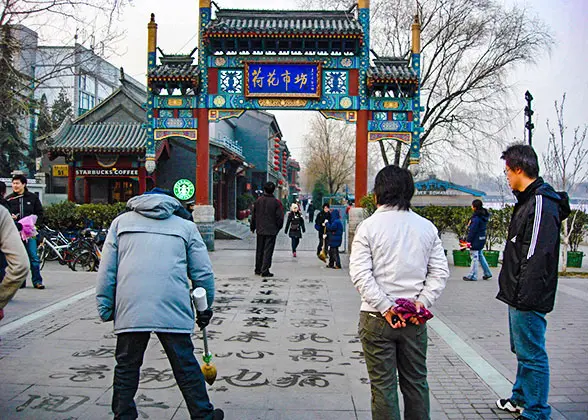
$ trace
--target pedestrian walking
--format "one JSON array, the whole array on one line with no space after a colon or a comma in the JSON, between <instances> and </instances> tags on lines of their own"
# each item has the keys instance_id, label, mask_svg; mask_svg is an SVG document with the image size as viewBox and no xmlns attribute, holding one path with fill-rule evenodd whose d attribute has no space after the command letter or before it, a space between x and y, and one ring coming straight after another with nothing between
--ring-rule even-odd
<instances>
[{"instance_id":1,"label":"pedestrian walking","mask_svg":"<svg viewBox=\"0 0 588 420\"><path fill-rule=\"evenodd\" d=\"M483 249L486 242L486 236L487 226L490 215L487 209L484 208L481 200L477 199L472 201L472 209L474 213L470 219L468 226L468 231L467 242L471 244L470 250L471 258L472 259L470 273L462 279L466 281L477 281L478 262L481 266L483 271L483 279L488 280L493 276L483 253Z\"/></svg>"},{"instance_id":2,"label":"pedestrian walking","mask_svg":"<svg viewBox=\"0 0 588 420\"><path fill-rule=\"evenodd\" d=\"M327 266L329 268L338 269L342 269L339 252L339 248L342 244L343 236L343 224L341 220L339 210L332 209L330 221L326 220L324 223L326 228L329 250L329 262Z\"/></svg>"},{"instance_id":3,"label":"pedestrian walking","mask_svg":"<svg viewBox=\"0 0 588 420\"><path fill-rule=\"evenodd\" d=\"M325 238L323 237L326 232L325 225L325 221L329 222L331 217L330 210L330 205L327 203L325 203L322 210L317 215L315 219L315 229L317 230L318 234L319 243L317 247L317 256L319 256L324 246L324 242Z\"/></svg>"},{"instance_id":4,"label":"pedestrian walking","mask_svg":"<svg viewBox=\"0 0 588 420\"><path fill-rule=\"evenodd\" d=\"M517 373L511 396L496 402L498 408L511 413L520 413L518 419L541 420L550 420L551 408L548 403L549 385L549 365L545 342L545 336L547 324L546 314L553 310L558 278L558 271L561 223L570 213L569 199L565 192L557 192L540 177L537 155L531 146L517 143L504 150L501 158L505 161L505 172L509 185L517 199L510 224L503 259L503 264L499 277L499 291L497 298L508 305L509 328L511 348L517 359Z\"/></svg>"},{"instance_id":5,"label":"pedestrian walking","mask_svg":"<svg viewBox=\"0 0 588 420\"><path fill-rule=\"evenodd\" d=\"M309 219L309 223L313 223L314 219L315 209L314 204L311 202L313 201L309 201L307 208L308 217Z\"/></svg>"},{"instance_id":6,"label":"pedestrian walking","mask_svg":"<svg viewBox=\"0 0 588 420\"><path fill-rule=\"evenodd\" d=\"M285 233L288 234L291 239L292 249L292 253L293 257L296 257L296 251L302 237L302 233L305 233L305 228L304 219L299 207L297 204L292 204L290 213L289 212L285 228Z\"/></svg>"},{"instance_id":7,"label":"pedestrian walking","mask_svg":"<svg viewBox=\"0 0 588 420\"><path fill-rule=\"evenodd\" d=\"M427 327L424 321L432 316L428 310L441 295L449 275L447 260L435 226L429 221L410 210L410 201L414 193L414 181L409 170L390 165L381 170L375 178L375 191L377 209L374 214L362 222L355 233L350 260L350 276L362 299L359 326L359 334L362 344L371 386L371 402L372 420L400 419L397 385L397 371L401 391L404 398L404 418L408 420L420 420L429 419L430 406L426 364L427 342ZM411 306L411 316L403 315L406 306Z\"/></svg>"},{"instance_id":8,"label":"pedestrian walking","mask_svg":"<svg viewBox=\"0 0 588 420\"><path fill-rule=\"evenodd\" d=\"M16 293L29 274L30 270L30 265L28 256L24 245L10 213L4 206L0 206L0 253L4 256L6 263L5 272L3 276L3 280L0 284L0 321L4 316L4 308Z\"/></svg>"},{"instance_id":9,"label":"pedestrian walking","mask_svg":"<svg viewBox=\"0 0 588 420\"><path fill-rule=\"evenodd\" d=\"M39 221L43 215L43 207L37 195L29 191L27 187L27 178L23 175L18 174L12 178L12 185L13 193L6 197L13 219L19 221L24 218L31 215L36 215ZM37 253L37 236L28 239L24 244L29 258L32 277L32 281L34 289L45 289L40 271L40 260ZM26 287L26 280L21 287Z\"/></svg>"},{"instance_id":10,"label":"pedestrian walking","mask_svg":"<svg viewBox=\"0 0 588 420\"><path fill-rule=\"evenodd\" d=\"M284 218L282 203L274 197L275 185L273 182L267 182L264 186L264 193L254 203L250 226L251 232L255 233L257 230L256 256L254 273L263 277L272 277L275 275L269 271L272 264L272 258L276 241L276 237L283 226Z\"/></svg>"},{"instance_id":11,"label":"pedestrian walking","mask_svg":"<svg viewBox=\"0 0 588 420\"><path fill-rule=\"evenodd\" d=\"M214 410L207 394L204 377L195 356L191 335L194 329L194 310L191 305L190 288L202 287L206 290L209 309L196 313L196 322L201 329L208 324L212 315L211 305L214 299L214 274L205 244L194 223L180 216L187 214L178 200L160 192L150 192L131 198L127 204L129 211L117 217L111 224L104 246L97 281L96 296L98 312L103 321L114 321L114 332L117 336L113 389L112 408L115 419L136 419L138 414L134 398L139 384L140 370L151 332L155 332L164 349L169 360L177 383L184 397L191 419L223 419L223 410Z\"/></svg>"}]
</instances>

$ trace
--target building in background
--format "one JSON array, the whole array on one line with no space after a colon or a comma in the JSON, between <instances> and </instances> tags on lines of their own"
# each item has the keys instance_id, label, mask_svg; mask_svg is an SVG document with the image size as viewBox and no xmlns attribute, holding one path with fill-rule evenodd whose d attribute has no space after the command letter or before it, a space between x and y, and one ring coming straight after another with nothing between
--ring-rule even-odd
<instances>
[{"instance_id":1,"label":"building in background","mask_svg":"<svg viewBox=\"0 0 588 420\"><path fill-rule=\"evenodd\" d=\"M22 25L13 25L12 33L18 45L18 53L14 59L14 65L24 76L30 80L30 93L33 103L39 103L44 94L50 108L62 90L72 105L72 113L74 117L80 116L93 108L109 96L120 86L119 77L119 69L98 55L93 49L89 49L78 43L75 36L73 45L67 46L48 46L40 45L38 33ZM32 108L29 114L19 126L32 151L35 141L38 109ZM146 89L141 83L127 75L125 80L139 89Z\"/></svg>"}]
</instances>

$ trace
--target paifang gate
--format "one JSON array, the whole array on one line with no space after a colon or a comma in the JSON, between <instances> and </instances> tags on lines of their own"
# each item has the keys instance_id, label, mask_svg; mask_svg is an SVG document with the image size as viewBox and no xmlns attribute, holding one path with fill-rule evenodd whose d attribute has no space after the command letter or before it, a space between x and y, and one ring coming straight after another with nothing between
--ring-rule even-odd
<instances>
[{"instance_id":1,"label":"paifang gate","mask_svg":"<svg viewBox=\"0 0 588 420\"><path fill-rule=\"evenodd\" d=\"M417 16L412 26L412 52L410 60L382 56L370 61L370 13L369 0L359 0L356 6L347 11L304 11L216 9L213 16L210 0L200 0L198 62L194 65L192 55L161 55L157 64L157 26L153 13L148 26L148 81L146 170L151 173L155 168L156 141L177 135L196 141L197 160L196 179L196 202L201 208L200 224L206 224L214 213L209 201L210 164L209 159L209 123L240 116L247 110L313 110L321 112L323 116L356 125L356 159L355 188L356 206L367 193L368 142L391 139L410 145L410 164L418 164L420 156L420 137L422 130L420 122L420 24Z\"/></svg>"}]
</instances>

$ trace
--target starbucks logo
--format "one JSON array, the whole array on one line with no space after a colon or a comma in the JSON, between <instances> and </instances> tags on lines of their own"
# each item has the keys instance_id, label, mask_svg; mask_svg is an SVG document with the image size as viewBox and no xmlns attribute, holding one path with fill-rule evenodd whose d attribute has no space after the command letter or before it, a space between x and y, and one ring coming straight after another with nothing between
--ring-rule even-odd
<instances>
[{"instance_id":1,"label":"starbucks logo","mask_svg":"<svg viewBox=\"0 0 588 420\"><path fill-rule=\"evenodd\" d=\"M188 200L194 195L195 191L195 186L190 180L186 179L179 179L175 184L173 190L174 194L178 199L183 200Z\"/></svg>"}]
</instances>

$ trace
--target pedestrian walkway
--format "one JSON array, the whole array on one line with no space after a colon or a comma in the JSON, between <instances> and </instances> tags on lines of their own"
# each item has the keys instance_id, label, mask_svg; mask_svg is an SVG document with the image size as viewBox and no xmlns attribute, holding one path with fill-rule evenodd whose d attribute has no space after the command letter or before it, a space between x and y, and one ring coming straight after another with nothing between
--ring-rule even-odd
<instances>
[{"instance_id":1,"label":"pedestrian walkway","mask_svg":"<svg viewBox=\"0 0 588 420\"><path fill-rule=\"evenodd\" d=\"M217 289L214 318L209 328L210 345L218 371L218 379L208 390L214 404L225 410L227 419L371 419L369 382L357 333L359 298L348 277L346 256L343 270L328 269L315 256L315 235L307 235L303 241L303 250L294 259L288 251L276 251L272 270L277 276L267 280L254 275L252 249L227 249L239 246L250 248L251 241L222 241L211 255L215 269ZM110 323L102 323L97 318L93 296L86 297L78 293L74 303L47 313L11 331L0 334L0 403L2 419L111 419L110 406L115 340ZM505 306L494 299L497 281L462 282L464 269L456 269L440 302L434 310L436 317L430 326L428 367L433 419L496 419L514 417L494 409L499 389L513 379L514 356L509 353ZM585 290L583 279L565 279L560 282L569 289L559 293L557 310L549 317L548 347L552 362L552 403L555 409L554 418L582 419L588 417L587 333L588 323L582 316L568 316L569 311L579 315L585 306L585 295L574 296L573 290ZM154 335L147 351L136 401L143 419L188 419L188 414L161 346ZM60 280L59 271L47 271L46 282L49 293ZM201 334L192 336L199 356L202 351ZM286 236L279 240L288 245Z\"/></svg>"}]
</instances>

